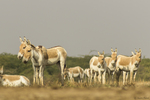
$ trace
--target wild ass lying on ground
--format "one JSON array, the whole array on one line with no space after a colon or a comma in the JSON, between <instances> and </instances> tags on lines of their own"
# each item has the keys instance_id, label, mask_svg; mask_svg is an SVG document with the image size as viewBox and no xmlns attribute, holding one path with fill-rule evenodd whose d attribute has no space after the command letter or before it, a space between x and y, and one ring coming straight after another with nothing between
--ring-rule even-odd
<instances>
[{"instance_id":1,"label":"wild ass lying on ground","mask_svg":"<svg viewBox=\"0 0 150 100\"><path fill-rule=\"evenodd\" d=\"M112 80L113 85L114 83L114 77L113 79L114 76L116 64L117 58L117 50L116 48L114 52L112 48L111 50L111 54L112 52L111 57L105 57L105 60L106 64L105 62L106 69L106 73L108 73L108 83L110 83L110 77ZM110 76L111 74L112 78Z\"/></svg>"},{"instance_id":2,"label":"wild ass lying on ground","mask_svg":"<svg viewBox=\"0 0 150 100\"><path fill-rule=\"evenodd\" d=\"M84 77L84 70L79 66L75 66L77 67L73 67L65 69L64 74L64 78L65 80L67 76L68 77L68 81L73 81L74 79L74 78L78 77L78 82L82 82Z\"/></svg>"},{"instance_id":3,"label":"wild ass lying on ground","mask_svg":"<svg viewBox=\"0 0 150 100\"><path fill-rule=\"evenodd\" d=\"M22 86L29 86L30 85L30 81L27 77L18 75L3 75L3 65L0 69L0 81L3 86L15 87Z\"/></svg>"},{"instance_id":4,"label":"wild ass lying on ground","mask_svg":"<svg viewBox=\"0 0 150 100\"><path fill-rule=\"evenodd\" d=\"M67 52L66 51L64 48L59 46L53 47L49 49L47 49L43 46L39 46L35 47L34 44L33 46L29 40L26 43L26 37L23 42L21 38L20 39L21 43L20 48L18 55L18 58L22 58L23 57L22 61L25 63L26 63L31 59L34 72L33 79L33 84L35 84L35 82L39 85L40 83L43 87L43 74L45 66L49 65L58 64L58 65L60 69L61 77L61 81L62 85L64 85L63 74L64 74L64 70L66 63Z\"/></svg>"},{"instance_id":5,"label":"wild ass lying on ground","mask_svg":"<svg viewBox=\"0 0 150 100\"><path fill-rule=\"evenodd\" d=\"M100 54L98 51L99 57L93 56L90 60L90 64L89 62L90 66L91 72L92 75L92 70L94 70L95 71L94 80L96 82L97 71L98 73L98 81L101 82L101 78L102 79L102 83L105 84L105 79L106 69L104 65L104 52L103 50L103 54ZM90 79L90 83L92 80L92 76ZM102 75L102 78L101 77Z\"/></svg>"},{"instance_id":6,"label":"wild ass lying on ground","mask_svg":"<svg viewBox=\"0 0 150 100\"><path fill-rule=\"evenodd\" d=\"M93 78L95 74L94 70L92 70L92 75L91 73L91 69L90 68L86 68L84 71L84 75L85 79L84 77L85 81L87 77L88 78L88 82L90 82L90 78L92 77Z\"/></svg>"},{"instance_id":7,"label":"wild ass lying on ground","mask_svg":"<svg viewBox=\"0 0 150 100\"><path fill-rule=\"evenodd\" d=\"M125 82L126 77L125 79L126 73L126 72L130 72L130 85L132 82L132 75L134 78L134 82L135 80L136 75L138 68L138 67L141 61L141 49L139 49L139 53L135 48L136 55L131 56L133 57L122 56L124 55L119 55L117 56L116 69L116 77L117 85L119 85L119 77L121 73L122 70L123 72L123 86Z\"/></svg>"}]
</instances>

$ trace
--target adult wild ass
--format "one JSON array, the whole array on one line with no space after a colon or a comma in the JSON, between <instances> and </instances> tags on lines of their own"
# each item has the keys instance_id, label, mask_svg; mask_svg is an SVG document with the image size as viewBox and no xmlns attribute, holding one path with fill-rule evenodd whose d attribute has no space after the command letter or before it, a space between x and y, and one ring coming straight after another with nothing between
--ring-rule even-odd
<instances>
[{"instance_id":1,"label":"adult wild ass","mask_svg":"<svg viewBox=\"0 0 150 100\"><path fill-rule=\"evenodd\" d=\"M99 57L93 56L90 60L89 65L90 63L91 75L93 71L91 70L94 70L95 71L94 80L96 83L97 71L98 73L98 81L101 82L101 78L102 79L102 83L105 84L105 79L106 69L104 65L105 61L104 60L104 50L102 54L101 54L98 52ZM92 76L90 79L90 83L92 80ZM101 77L102 75L102 78Z\"/></svg>"},{"instance_id":2,"label":"adult wild ass","mask_svg":"<svg viewBox=\"0 0 150 100\"><path fill-rule=\"evenodd\" d=\"M3 75L3 65L0 69L0 81L3 87L4 86L14 87L23 86L29 86L30 85L30 81L27 77L18 75Z\"/></svg>"},{"instance_id":3,"label":"adult wild ass","mask_svg":"<svg viewBox=\"0 0 150 100\"><path fill-rule=\"evenodd\" d=\"M129 72L123 71L123 83L124 85L128 83L128 75L131 73ZM136 75L135 71L133 73L134 77L133 78L135 83L135 79ZM133 57L131 56L136 55L132 52L131 51L132 55L129 57ZM135 74L135 75L134 76L134 74Z\"/></svg>"},{"instance_id":4,"label":"adult wild ass","mask_svg":"<svg viewBox=\"0 0 150 100\"><path fill-rule=\"evenodd\" d=\"M117 58L117 50L116 48L114 52L112 48L111 50L111 54L112 52L111 57L105 57L105 60L106 64L105 62L106 69L106 73L108 73L108 83L110 83L110 77L112 79L112 83L114 84L114 76L116 64ZM112 77L109 76L111 75Z\"/></svg>"},{"instance_id":5,"label":"adult wild ass","mask_svg":"<svg viewBox=\"0 0 150 100\"><path fill-rule=\"evenodd\" d=\"M125 80L126 72L130 72L130 85L132 82L132 75L134 77L134 81L135 83L136 72L137 74L138 67L141 61L141 52L142 52L140 48L139 51L139 52L135 49L136 54L132 55L134 56L129 57L121 55L119 55L117 56L116 69L116 77L117 85L119 85L119 77L121 73L122 70L123 72L123 84L124 86Z\"/></svg>"},{"instance_id":6,"label":"adult wild ass","mask_svg":"<svg viewBox=\"0 0 150 100\"><path fill-rule=\"evenodd\" d=\"M47 49L43 46L39 46L35 47L34 44L33 46L29 40L27 42L25 38L23 42L21 38L20 39L21 43L20 48L18 55L18 58L22 58L23 57L22 61L25 63L26 63L31 59L32 64L34 72L33 79L33 84L37 83L39 86L39 84L43 86L43 74L45 66L49 65L58 64L58 65L60 69L61 77L61 82L63 86L64 84L63 76L64 72L64 69L66 65L66 60L67 54L66 50L62 47L59 46L53 47L49 49ZM22 46L24 46L23 43L25 43L25 47ZM20 56L21 55L23 56Z\"/></svg>"},{"instance_id":7,"label":"adult wild ass","mask_svg":"<svg viewBox=\"0 0 150 100\"><path fill-rule=\"evenodd\" d=\"M82 82L84 77L84 70L79 66L75 66L77 67L66 68L64 72L64 78L65 80L67 76L68 77L68 81L73 81L74 79L74 78L78 77L78 82Z\"/></svg>"}]
</instances>

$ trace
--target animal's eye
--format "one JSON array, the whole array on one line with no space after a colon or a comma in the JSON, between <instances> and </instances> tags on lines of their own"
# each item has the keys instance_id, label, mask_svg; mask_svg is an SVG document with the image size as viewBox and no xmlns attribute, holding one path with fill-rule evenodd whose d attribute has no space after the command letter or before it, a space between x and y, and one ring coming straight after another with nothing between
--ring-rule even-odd
<instances>
[{"instance_id":1,"label":"animal's eye","mask_svg":"<svg viewBox=\"0 0 150 100\"><path fill-rule=\"evenodd\" d=\"M27 48L25 47L27 46L23 47L23 49Z\"/></svg>"}]
</instances>

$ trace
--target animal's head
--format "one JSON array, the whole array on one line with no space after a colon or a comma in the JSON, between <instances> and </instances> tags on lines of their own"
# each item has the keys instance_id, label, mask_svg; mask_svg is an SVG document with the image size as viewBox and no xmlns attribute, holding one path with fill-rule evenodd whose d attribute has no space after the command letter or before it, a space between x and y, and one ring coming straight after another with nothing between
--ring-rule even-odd
<instances>
[{"instance_id":1,"label":"animal's head","mask_svg":"<svg viewBox=\"0 0 150 100\"><path fill-rule=\"evenodd\" d=\"M105 55L104 50L102 54L101 55L98 51L99 58L98 56L98 60L101 66L105 65L104 64L104 53Z\"/></svg>"},{"instance_id":2,"label":"animal's head","mask_svg":"<svg viewBox=\"0 0 150 100\"><path fill-rule=\"evenodd\" d=\"M64 73L64 80L67 78L68 74L68 70L65 70Z\"/></svg>"},{"instance_id":3,"label":"animal's head","mask_svg":"<svg viewBox=\"0 0 150 100\"><path fill-rule=\"evenodd\" d=\"M25 47L26 49L27 42L25 36L23 41L20 36L19 40L20 38L21 45L20 45L18 54L17 58L21 60L23 58L24 52Z\"/></svg>"},{"instance_id":4,"label":"animal's head","mask_svg":"<svg viewBox=\"0 0 150 100\"><path fill-rule=\"evenodd\" d=\"M0 69L0 75L4 74L3 73L3 66L1 66Z\"/></svg>"},{"instance_id":5,"label":"animal's head","mask_svg":"<svg viewBox=\"0 0 150 100\"><path fill-rule=\"evenodd\" d=\"M30 59L32 54L32 50L37 48L35 46L31 44L30 40L27 40L26 48L24 49L24 53L22 61L25 63L27 63Z\"/></svg>"},{"instance_id":6,"label":"animal's head","mask_svg":"<svg viewBox=\"0 0 150 100\"><path fill-rule=\"evenodd\" d=\"M116 65L115 64L117 60L117 50L116 48L114 52L112 48L111 50L112 55L111 53L111 60L112 58L111 63L112 65Z\"/></svg>"},{"instance_id":7,"label":"animal's head","mask_svg":"<svg viewBox=\"0 0 150 100\"><path fill-rule=\"evenodd\" d=\"M140 63L141 61L141 54L142 52L140 48L138 52L135 48L135 50L136 54L135 54L132 52L133 57L135 57L137 63Z\"/></svg>"}]
</instances>

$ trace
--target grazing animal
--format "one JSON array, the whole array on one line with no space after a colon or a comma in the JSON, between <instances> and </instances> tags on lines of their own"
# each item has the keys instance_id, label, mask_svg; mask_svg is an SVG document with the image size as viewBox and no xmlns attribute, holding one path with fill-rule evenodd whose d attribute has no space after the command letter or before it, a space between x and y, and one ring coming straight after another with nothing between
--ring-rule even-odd
<instances>
[{"instance_id":1,"label":"grazing animal","mask_svg":"<svg viewBox=\"0 0 150 100\"><path fill-rule=\"evenodd\" d=\"M67 54L66 50L62 47L59 46L53 47L49 49L47 49L43 46L39 46L35 47L35 46L31 44L30 40L26 41L25 41L26 39L25 38L23 42L21 38L20 40L21 42L20 49L18 54L18 58L19 58L23 57L22 61L25 63L27 63L31 58L32 66L34 71L33 80L33 84L37 83L39 86L39 84L43 86L44 85L43 82L43 74L45 66L49 65L58 64L58 65L60 69L61 77L61 82L63 86L64 84L64 78L63 80L64 73L64 69L66 65L66 60ZM23 47L22 43L25 43L25 47ZM19 56L22 55L21 57Z\"/></svg>"},{"instance_id":2,"label":"grazing animal","mask_svg":"<svg viewBox=\"0 0 150 100\"><path fill-rule=\"evenodd\" d=\"M66 69L65 68L64 74L64 78L65 80L67 76L68 77L68 81L73 81L74 79L74 78L78 77L78 82L82 82L84 77L84 70L79 66L75 66L77 67L73 67Z\"/></svg>"},{"instance_id":3,"label":"grazing animal","mask_svg":"<svg viewBox=\"0 0 150 100\"><path fill-rule=\"evenodd\" d=\"M112 78L112 82L114 85L114 77L113 79L114 76L116 64L117 58L117 50L116 48L114 52L112 48L111 50L111 54L112 52L111 57L105 57L105 60L106 64L105 62L106 69L106 73L108 73L108 83L110 83L110 78ZM112 77L110 77L111 74Z\"/></svg>"},{"instance_id":4,"label":"grazing animal","mask_svg":"<svg viewBox=\"0 0 150 100\"><path fill-rule=\"evenodd\" d=\"M104 52L103 50L103 54L100 54L98 51L99 57L93 56L90 60L89 64L90 64L91 73L92 75L92 70L94 70L95 71L94 80L96 83L96 77L97 75L96 75L98 71L98 81L101 82L101 78L102 79L102 83L105 84L105 79L106 69L104 65L105 61L104 60ZM92 76L90 79L90 83L92 80ZM101 77L102 75L102 78Z\"/></svg>"},{"instance_id":5,"label":"grazing animal","mask_svg":"<svg viewBox=\"0 0 150 100\"><path fill-rule=\"evenodd\" d=\"M3 65L0 69L0 81L3 87L4 86L14 87L23 86L29 86L30 85L30 81L27 77L18 75L3 75Z\"/></svg>"},{"instance_id":6,"label":"grazing animal","mask_svg":"<svg viewBox=\"0 0 150 100\"><path fill-rule=\"evenodd\" d=\"M124 55L119 55L117 56L116 69L116 75L117 85L119 85L119 77L121 73L122 70L123 72L123 86L125 83L125 81L126 77L125 79L126 73L126 72L130 72L130 85L132 82L132 75L134 77L134 81L135 83L135 79L138 68L141 61L141 51L142 53L141 49L139 49L139 53L135 48L136 55L135 53L132 57L122 56Z\"/></svg>"},{"instance_id":7,"label":"grazing animal","mask_svg":"<svg viewBox=\"0 0 150 100\"><path fill-rule=\"evenodd\" d=\"M86 81L86 78L88 78L88 82L90 82L90 78L92 77L93 78L95 74L94 70L92 70L93 71L91 75L91 68L90 70L90 68L86 68L84 71L84 76Z\"/></svg>"}]
</instances>

